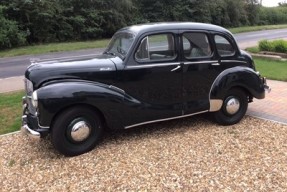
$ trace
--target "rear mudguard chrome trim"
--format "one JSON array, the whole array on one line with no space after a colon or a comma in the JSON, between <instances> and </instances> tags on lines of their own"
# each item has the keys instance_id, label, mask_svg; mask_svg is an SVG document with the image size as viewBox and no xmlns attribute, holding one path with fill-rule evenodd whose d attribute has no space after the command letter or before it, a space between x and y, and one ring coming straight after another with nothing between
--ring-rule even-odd
<instances>
[{"instance_id":1,"label":"rear mudguard chrome trim","mask_svg":"<svg viewBox=\"0 0 287 192\"><path fill-rule=\"evenodd\" d=\"M210 102L210 107L209 111L212 112L219 111L221 109L223 102L223 100L219 99L211 99Z\"/></svg>"}]
</instances>

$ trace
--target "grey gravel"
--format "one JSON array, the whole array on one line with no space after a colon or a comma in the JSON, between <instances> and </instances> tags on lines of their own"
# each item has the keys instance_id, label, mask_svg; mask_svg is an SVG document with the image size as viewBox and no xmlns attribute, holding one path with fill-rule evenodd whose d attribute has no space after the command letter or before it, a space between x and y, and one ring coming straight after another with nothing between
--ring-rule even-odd
<instances>
[{"instance_id":1,"label":"grey gravel","mask_svg":"<svg viewBox=\"0 0 287 192\"><path fill-rule=\"evenodd\" d=\"M64 157L56 152L48 139L37 142L33 142L21 134L8 135L0 138L0 181L1 191L227 191L287 191L287 126L249 117L245 117L242 122L236 125L227 127L217 125L202 116L154 124L128 130L107 133L102 142L92 152L71 158Z\"/></svg>"}]
</instances>

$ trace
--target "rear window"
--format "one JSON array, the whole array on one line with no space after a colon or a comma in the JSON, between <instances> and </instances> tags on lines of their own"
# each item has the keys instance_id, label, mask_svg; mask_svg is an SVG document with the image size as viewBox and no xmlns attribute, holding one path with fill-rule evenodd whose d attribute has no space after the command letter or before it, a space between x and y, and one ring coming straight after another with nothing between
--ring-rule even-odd
<instances>
[{"instance_id":1,"label":"rear window","mask_svg":"<svg viewBox=\"0 0 287 192\"><path fill-rule=\"evenodd\" d=\"M207 36L205 33L191 32L186 32L188 33L184 33L182 39L183 43L183 47L184 53L185 58L190 59L204 57L208 57L212 54L209 41Z\"/></svg>"}]
</instances>

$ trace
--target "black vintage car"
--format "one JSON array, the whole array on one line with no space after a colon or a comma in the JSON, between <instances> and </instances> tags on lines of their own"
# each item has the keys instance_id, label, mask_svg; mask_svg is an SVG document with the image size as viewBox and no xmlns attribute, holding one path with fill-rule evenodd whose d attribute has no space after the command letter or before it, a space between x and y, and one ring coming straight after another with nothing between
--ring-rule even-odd
<instances>
[{"instance_id":1,"label":"black vintage car","mask_svg":"<svg viewBox=\"0 0 287 192\"><path fill-rule=\"evenodd\" d=\"M94 148L104 128L117 129L126 129L145 124L186 117L202 113L212 112L217 122L223 125L231 125L240 121L245 114L249 103L255 98L262 100L265 96L265 90L269 89L266 83L266 79L261 77L255 70L253 61L249 54L239 49L233 36L228 30L214 25L197 23L150 23L152 24L137 25L124 28L115 33L107 48L102 55L90 57L72 58L64 60L47 61L35 63L29 66L25 74L25 82L27 95L23 99L23 130L34 138L40 138L50 133L53 146L65 155L70 156L82 154Z\"/></svg>"}]
</instances>

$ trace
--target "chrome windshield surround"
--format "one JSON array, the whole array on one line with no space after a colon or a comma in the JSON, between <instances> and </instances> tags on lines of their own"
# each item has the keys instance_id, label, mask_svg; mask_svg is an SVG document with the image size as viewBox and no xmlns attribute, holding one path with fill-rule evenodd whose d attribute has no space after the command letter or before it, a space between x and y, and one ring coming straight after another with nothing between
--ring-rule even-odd
<instances>
[{"instance_id":1,"label":"chrome windshield surround","mask_svg":"<svg viewBox=\"0 0 287 192\"><path fill-rule=\"evenodd\" d=\"M180 62L171 62L173 63L169 63L159 64L160 63L156 64L145 64L130 66L126 66L126 69L136 69L145 68L158 67L169 66L180 65Z\"/></svg>"},{"instance_id":2,"label":"chrome windshield surround","mask_svg":"<svg viewBox=\"0 0 287 192\"><path fill-rule=\"evenodd\" d=\"M153 123L165 121L177 119L183 118L196 115L208 112L208 110L204 111L199 112L186 115L178 116L169 118L161 119L150 121L140 123L132 125L126 126L125 129L127 129L142 125Z\"/></svg>"}]
</instances>

